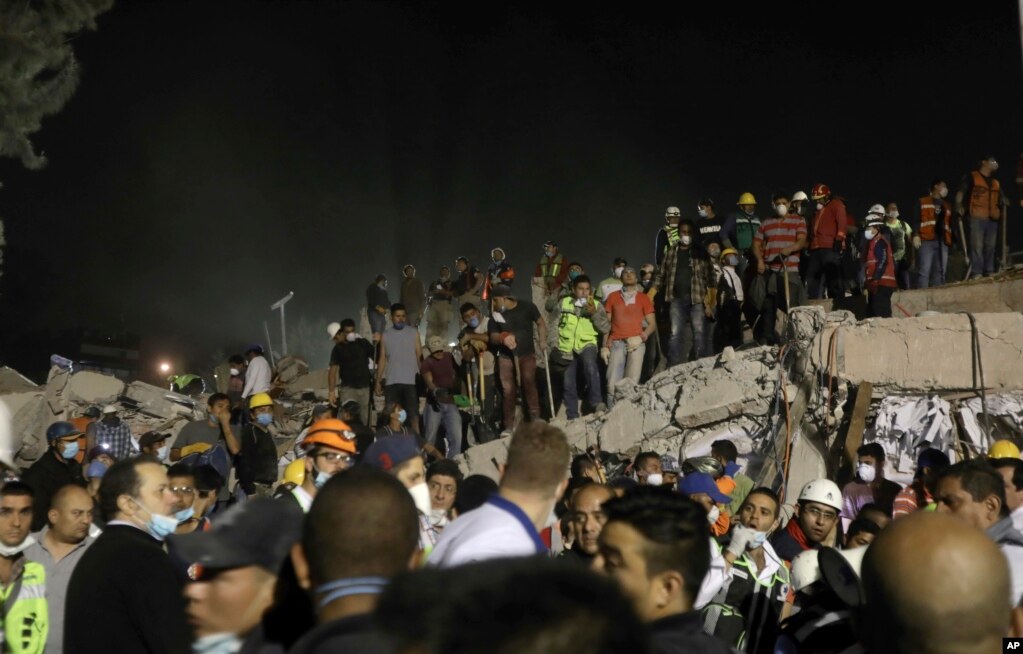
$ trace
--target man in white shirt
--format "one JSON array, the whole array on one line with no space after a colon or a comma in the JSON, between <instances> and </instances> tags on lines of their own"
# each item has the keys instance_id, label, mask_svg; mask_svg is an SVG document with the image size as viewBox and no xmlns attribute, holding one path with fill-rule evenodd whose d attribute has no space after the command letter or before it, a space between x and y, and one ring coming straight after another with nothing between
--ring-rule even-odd
<instances>
[{"instance_id":1,"label":"man in white shirt","mask_svg":"<svg viewBox=\"0 0 1023 654\"><path fill-rule=\"evenodd\" d=\"M1004 479L1005 483L1006 504L1010 512L1010 517L1015 528L1023 533L1023 460L1016 458L999 458L992 460L992 464Z\"/></svg>"},{"instance_id":2,"label":"man in white shirt","mask_svg":"<svg viewBox=\"0 0 1023 654\"><path fill-rule=\"evenodd\" d=\"M566 437L562 431L541 421L533 421L520 426L512 436L498 494L492 497L481 507L462 515L446 527L429 558L428 565L440 567L451 567L471 562L504 557L532 556L546 554L547 550L538 532L554 523L553 509L567 487L570 452Z\"/></svg>"},{"instance_id":3,"label":"man in white shirt","mask_svg":"<svg viewBox=\"0 0 1023 654\"><path fill-rule=\"evenodd\" d=\"M242 394L243 399L247 406L248 398L257 393L267 393L271 390L272 378L272 371L269 364L264 356L263 348L258 343L249 347L245 354L248 363L245 375L245 384Z\"/></svg>"}]
</instances>

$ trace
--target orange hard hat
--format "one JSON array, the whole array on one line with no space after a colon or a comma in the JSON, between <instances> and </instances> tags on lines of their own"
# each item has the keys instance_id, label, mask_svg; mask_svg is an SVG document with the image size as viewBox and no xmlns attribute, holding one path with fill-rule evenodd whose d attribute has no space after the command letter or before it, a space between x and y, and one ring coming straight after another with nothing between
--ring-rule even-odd
<instances>
[{"instance_id":1,"label":"orange hard hat","mask_svg":"<svg viewBox=\"0 0 1023 654\"><path fill-rule=\"evenodd\" d=\"M307 450L315 445L321 445L353 454L357 452L355 440L355 434L347 424L340 419L328 418L316 422L310 427L306 437L301 444L303 448Z\"/></svg>"},{"instance_id":2,"label":"orange hard hat","mask_svg":"<svg viewBox=\"0 0 1023 654\"><path fill-rule=\"evenodd\" d=\"M818 200L823 199L831 195L830 189L827 185L823 184L817 184L812 188L811 197L814 200Z\"/></svg>"}]
</instances>

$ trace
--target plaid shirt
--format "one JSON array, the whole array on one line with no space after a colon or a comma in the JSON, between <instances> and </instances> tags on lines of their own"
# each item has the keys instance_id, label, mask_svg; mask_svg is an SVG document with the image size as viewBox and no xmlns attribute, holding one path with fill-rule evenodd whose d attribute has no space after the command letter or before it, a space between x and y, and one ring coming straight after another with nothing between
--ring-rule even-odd
<instances>
[{"instance_id":1,"label":"plaid shirt","mask_svg":"<svg viewBox=\"0 0 1023 654\"><path fill-rule=\"evenodd\" d=\"M96 423L96 443L105 445L109 453L118 461L131 457L132 452L131 431L129 427L123 420L119 420L116 425L110 425L101 420Z\"/></svg>"},{"instance_id":2,"label":"plaid shirt","mask_svg":"<svg viewBox=\"0 0 1023 654\"><path fill-rule=\"evenodd\" d=\"M690 246L690 265L692 272L691 279L692 279L690 296L694 304L705 302L707 290L714 282L711 264L704 254ZM654 279L653 286L664 290L664 300L669 303L675 299L675 274L680 244L673 248L669 249Z\"/></svg>"}]
</instances>

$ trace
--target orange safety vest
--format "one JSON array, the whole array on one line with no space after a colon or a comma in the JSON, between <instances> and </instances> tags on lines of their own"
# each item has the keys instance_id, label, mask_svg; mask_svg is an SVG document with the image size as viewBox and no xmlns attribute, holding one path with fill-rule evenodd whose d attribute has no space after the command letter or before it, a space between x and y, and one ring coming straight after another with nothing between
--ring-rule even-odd
<instances>
[{"instance_id":1,"label":"orange safety vest","mask_svg":"<svg viewBox=\"0 0 1023 654\"><path fill-rule=\"evenodd\" d=\"M542 257L539 263L539 268L541 272L541 277L549 279L558 277L561 268L563 264L563 256L559 253L554 258Z\"/></svg>"},{"instance_id":2,"label":"orange safety vest","mask_svg":"<svg viewBox=\"0 0 1023 654\"><path fill-rule=\"evenodd\" d=\"M931 196L920 198L920 216L921 218L919 235L922 241L932 241L936 239L936 202L941 202L943 207L944 215L944 241L947 246L951 246L952 242L951 223L951 206L947 201L936 199Z\"/></svg>"},{"instance_id":3,"label":"orange safety vest","mask_svg":"<svg viewBox=\"0 0 1023 654\"><path fill-rule=\"evenodd\" d=\"M972 171L972 187L970 196L969 215L973 218L990 218L999 219L1001 215L1000 199L1001 197L999 180L993 178L987 179L977 171Z\"/></svg>"},{"instance_id":4,"label":"orange safety vest","mask_svg":"<svg viewBox=\"0 0 1023 654\"><path fill-rule=\"evenodd\" d=\"M877 235L867 246L865 269L865 278L868 283L874 279L874 275L877 267L877 261L874 254L874 247L878 239L884 242L885 247L887 251L887 259L882 277L878 281L879 286L897 287L897 283L895 275L895 264L892 249L889 242L883 236Z\"/></svg>"}]
</instances>

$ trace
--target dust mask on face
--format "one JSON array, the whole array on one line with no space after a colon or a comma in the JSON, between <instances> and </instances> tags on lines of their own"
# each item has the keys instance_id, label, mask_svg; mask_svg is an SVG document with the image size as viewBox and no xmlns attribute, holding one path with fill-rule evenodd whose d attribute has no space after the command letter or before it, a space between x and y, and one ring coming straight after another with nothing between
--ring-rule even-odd
<instances>
[{"instance_id":1,"label":"dust mask on face","mask_svg":"<svg viewBox=\"0 0 1023 654\"><path fill-rule=\"evenodd\" d=\"M824 204L817 202L816 204L816 208L817 210L821 210L824 208Z\"/></svg>"},{"instance_id":2,"label":"dust mask on face","mask_svg":"<svg viewBox=\"0 0 1023 654\"><path fill-rule=\"evenodd\" d=\"M777 215L784 216L788 214L789 209L787 205L783 204L779 204L775 207Z\"/></svg>"},{"instance_id":3,"label":"dust mask on face","mask_svg":"<svg viewBox=\"0 0 1023 654\"><path fill-rule=\"evenodd\" d=\"M8 558L12 558L22 553L23 551L36 543L34 538L30 533L21 543L11 546L0 542L0 555Z\"/></svg>"},{"instance_id":4,"label":"dust mask on face","mask_svg":"<svg viewBox=\"0 0 1023 654\"><path fill-rule=\"evenodd\" d=\"M698 210L698 215L701 217L706 218L707 216L707 212L705 209L701 208L699 209Z\"/></svg>"},{"instance_id":5,"label":"dust mask on face","mask_svg":"<svg viewBox=\"0 0 1023 654\"><path fill-rule=\"evenodd\" d=\"M688 234L683 234L680 238L682 244L687 246L691 244L692 242L692 236Z\"/></svg>"},{"instance_id":6,"label":"dust mask on face","mask_svg":"<svg viewBox=\"0 0 1023 654\"><path fill-rule=\"evenodd\" d=\"M356 333L352 332L347 334L346 335L345 337L347 342L352 342L356 341L358 337Z\"/></svg>"},{"instance_id":7,"label":"dust mask on face","mask_svg":"<svg viewBox=\"0 0 1023 654\"><path fill-rule=\"evenodd\" d=\"M623 271L624 271L624 266L620 266L613 269L613 273L614 277L620 279Z\"/></svg>"},{"instance_id":8,"label":"dust mask on face","mask_svg":"<svg viewBox=\"0 0 1023 654\"><path fill-rule=\"evenodd\" d=\"M425 481L410 488L409 487L408 491L412 497L415 505L417 509L421 514L429 516L432 510L432 505L429 488Z\"/></svg>"},{"instance_id":9,"label":"dust mask on face","mask_svg":"<svg viewBox=\"0 0 1023 654\"><path fill-rule=\"evenodd\" d=\"M898 210L887 211L887 217L893 219L893 220L898 218L900 214Z\"/></svg>"},{"instance_id":10,"label":"dust mask on face","mask_svg":"<svg viewBox=\"0 0 1023 654\"><path fill-rule=\"evenodd\" d=\"M940 197L943 198L947 197L948 193L948 189L946 188L942 188L940 192Z\"/></svg>"},{"instance_id":11,"label":"dust mask on face","mask_svg":"<svg viewBox=\"0 0 1023 654\"><path fill-rule=\"evenodd\" d=\"M651 486L659 486L663 484L663 475L659 473L652 473L647 476L647 484Z\"/></svg>"},{"instance_id":12,"label":"dust mask on face","mask_svg":"<svg viewBox=\"0 0 1023 654\"><path fill-rule=\"evenodd\" d=\"M231 376L236 376L240 375L240 370L236 368L231 368L230 371Z\"/></svg>"},{"instance_id":13,"label":"dust mask on face","mask_svg":"<svg viewBox=\"0 0 1023 654\"><path fill-rule=\"evenodd\" d=\"M877 233L876 229L872 228L869 228L865 230L865 236L867 240L871 240L875 237Z\"/></svg>"},{"instance_id":14,"label":"dust mask on face","mask_svg":"<svg viewBox=\"0 0 1023 654\"><path fill-rule=\"evenodd\" d=\"M873 466L868 464L860 463L857 467L857 474L862 481L869 483L873 482L876 478L876 468Z\"/></svg>"}]
</instances>

